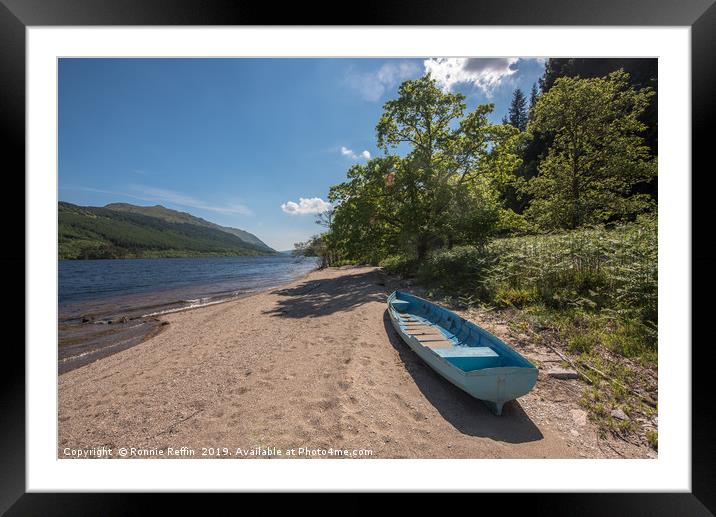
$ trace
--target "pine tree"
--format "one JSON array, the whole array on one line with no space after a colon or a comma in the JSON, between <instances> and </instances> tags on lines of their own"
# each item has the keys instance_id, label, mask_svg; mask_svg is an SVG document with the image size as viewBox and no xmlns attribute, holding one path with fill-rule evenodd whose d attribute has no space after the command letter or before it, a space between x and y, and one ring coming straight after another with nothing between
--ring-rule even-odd
<instances>
[{"instance_id":1,"label":"pine tree","mask_svg":"<svg viewBox=\"0 0 716 517\"><path fill-rule=\"evenodd\" d=\"M514 92L508 113L507 119L511 125L515 127L521 131L525 131L528 121L528 114L525 95L518 87Z\"/></svg>"},{"instance_id":2,"label":"pine tree","mask_svg":"<svg viewBox=\"0 0 716 517\"><path fill-rule=\"evenodd\" d=\"M534 108L535 104L536 104L539 93L537 85L537 83L533 83L531 90L530 97L530 111Z\"/></svg>"}]
</instances>

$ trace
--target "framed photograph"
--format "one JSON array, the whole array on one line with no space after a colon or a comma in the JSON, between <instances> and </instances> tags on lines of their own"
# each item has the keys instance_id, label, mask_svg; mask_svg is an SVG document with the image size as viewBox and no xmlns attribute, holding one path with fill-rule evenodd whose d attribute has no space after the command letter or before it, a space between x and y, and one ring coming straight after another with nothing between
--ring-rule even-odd
<instances>
[{"instance_id":1,"label":"framed photograph","mask_svg":"<svg viewBox=\"0 0 716 517\"><path fill-rule=\"evenodd\" d=\"M710 286L711 249L693 239L692 224L707 220L707 189L692 189L692 171L708 148L704 129L713 104L716 9L710 1L595 3L457 2L444 7L396 2L367 7L349 24L294 7L276 12L256 4L129 2L2 2L2 111L8 154L16 157L24 225L6 259L12 283L25 271L25 351L11 346L3 397L2 511L10 515L60 515L69 505L84 513L122 514L139 510L137 498L86 492L531 492L516 503L548 513L583 513L711 515L715 507L713 425L704 346L693 346L697 317L710 305L692 298L692 277Z\"/></svg>"}]
</instances>

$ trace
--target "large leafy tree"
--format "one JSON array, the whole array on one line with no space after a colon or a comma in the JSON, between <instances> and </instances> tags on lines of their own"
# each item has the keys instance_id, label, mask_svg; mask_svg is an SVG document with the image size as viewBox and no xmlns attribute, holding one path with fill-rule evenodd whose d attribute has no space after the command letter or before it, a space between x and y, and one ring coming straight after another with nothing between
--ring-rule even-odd
<instances>
[{"instance_id":1,"label":"large leafy tree","mask_svg":"<svg viewBox=\"0 0 716 517\"><path fill-rule=\"evenodd\" d=\"M347 181L332 187L329 192L329 198L335 206L330 234L330 241L333 247L347 258L375 263L388 253L396 249L396 242L403 224L402 206L400 200L391 195L388 185L395 173L396 159L380 157L371 160L364 165L356 164L347 171Z\"/></svg>"},{"instance_id":2,"label":"large leafy tree","mask_svg":"<svg viewBox=\"0 0 716 517\"><path fill-rule=\"evenodd\" d=\"M657 156L658 137L657 110L658 76L658 59L630 58L551 58L546 61L544 74L540 81L541 91L548 91L559 77L577 77L586 78L603 77L622 68L629 76L631 85L638 90L647 87L655 91L650 98L650 102L639 119L647 125L644 135L645 141L650 148L652 155Z\"/></svg>"},{"instance_id":3,"label":"large leafy tree","mask_svg":"<svg viewBox=\"0 0 716 517\"><path fill-rule=\"evenodd\" d=\"M635 187L656 176L656 161L651 157L642 135L646 128L640 117L649 104L653 92L648 88L636 90L631 86L628 74L621 70L600 78L560 77L540 97L533 109L529 128L531 132L546 133L552 137L552 143L546 156L539 166L539 175L528 182L527 190L533 199L527 213L544 228L575 228L584 224L597 223L632 215L648 208L651 202L648 195L635 193Z\"/></svg>"},{"instance_id":4,"label":"large leafy tree","mask_svg":"<svg viewBox=\"0 0 716 517\"><path fill-rule=\"evenodd\" d=\"M515 127L491 124L487 116L493 109L493 105L481 105L466 115L463 94L442 91L430 76L404 82L400 87L398 98L385 103L383 113L376 127L378 146L384 150L385 156L350 168L347 181L330 189L329 198L336 206L331 235L350 257L374 261L387 254L399 251L407 251L422 259L431 248L463 242L481 242L488 236L494 225L499 207L494 192L494 185L505 181L520 162L514 151L519 132Z\"/></svg>"}]
</instances>

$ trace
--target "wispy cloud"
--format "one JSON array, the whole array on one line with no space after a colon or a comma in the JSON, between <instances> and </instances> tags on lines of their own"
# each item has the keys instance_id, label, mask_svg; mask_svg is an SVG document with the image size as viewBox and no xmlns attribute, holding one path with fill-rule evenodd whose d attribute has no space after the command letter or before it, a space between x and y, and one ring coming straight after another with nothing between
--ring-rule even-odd
<instances>
[{"instance_id":1,"label":"wispy cloud","mask_svg":"<svg viewBox=\"0 0 716 517\"><path fill-rule=\"evenodd\" d=\"M130 188L134 193L125 192L87 187L69 187L65 186L60 188L66 190L74 190L107 194L123 198L129 197L130 198L148 202L165 203L177 205L183 207L194 208L229 215L253 215L253 213L249 208L242 204L216 204L203 201L191 196L186 195L176 191L143 185L131 185Z\"/></svg>"},{"instance_id":2,"label":"wispy cloud","mask_svg":"<svg viewBox=\"0 0 716 517\"><path fill-rule=\"evenodd\" d=\"M331 203L325 201L318 197L312 198L299 198L299 202L288 201L280 206L284 213L292 215L299 215L316 214L324 212L332 208Z\"/></svg>"},{"instance_id":3,"label":"wispy cloud","mask_svg":"<svg viewBox=\"0 0 716 517\"><path fill-rule=\"evenodd\" d=\"M228 204L221 204L209 203L191 196L171 190L142 185L132 185L131 188L141 194L140 198L149 201L164 203L169 203L185 207L194 208L229 215L252 215L252 211L245 205L236 203Z\"/></svg>"},{"instance_id":4,"label":"wispy cloud","mask_svg":"<svg viewBox=\"0 0 716 517\"><path fill-rule=\"evenodd\" d=\"M382 65L379 69L369 72L358 72L352 71L347 74L346 80L349 87L356 91L366 100L373 102L380 100L387 91L406 79L413 78L419 76L421 72L420 67L415 62L407 61L402 61L398 62L389 62Z\"/></svg>"},{"instance_id":5,"label":"wispy cloud","mask_svg":"<svg viewBox=\"0 0 716 517\"><path fill-rule=\"evenodd\" d=\"M492 95L494 89L500 85L504 79L518 71L515 65L519 58L432 58L424 61L425 73L429 72L445 92L450 90L458 83L469 83L483 91L488 97Z\"/></svg>"},{"instance_id":6,"label":"wispy cloud","mask_svg":"<svg viewBox=\"0 0 716 517\"><path fill-rule=\"evenodd\" d=\"M372 157L369 151L365 150L359 153L354 152L353 150L348 148L342 145L340 151L342 155L354 160L362 158L368 160Z\"/></svg>"},{"instance_id":7,"label":"wispy cloud","mask_svg":"<svg viewBox=\"0 0 716 517\"><path fill-rule=\"evenodd\" d=\"M115 196L130 197L136 199L142 199L140 197L122 192L110 190L93 188L94 187L87 187L65 186L60 186L59 189L62 190L80 191L87 192L99 193L115 195Z\"/></svg>"}]
</instances>

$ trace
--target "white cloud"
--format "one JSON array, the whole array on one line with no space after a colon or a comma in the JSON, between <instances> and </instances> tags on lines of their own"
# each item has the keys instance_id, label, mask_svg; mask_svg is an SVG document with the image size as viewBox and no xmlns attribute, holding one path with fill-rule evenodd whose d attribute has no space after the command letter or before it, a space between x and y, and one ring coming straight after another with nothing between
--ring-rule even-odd
<instances>
[{"instance_id":1,"label":"white cloud","mask_svg":"<svg viewBox=\"0 0 716 517\"><path fill-rule=\"evenodd\" d=\"M131 187L142 195L136 197L142 200L163 203L169 203L185 207L194 208L229 215L252 215L252 211L243 204L221 204L209 203L198 199L175 191L141 185L134 185Z\"/></svg>"},{"instance_id":2,"label":"white cloud","mask_svg":"<svg viewBox=\"0 0 716 517\"><path fill-rule=\"evenodd\" d=\"M371 156L370 152L366 150L362 151L361 153L357 153L350 149L342 145L340 151L342 155L354 160L361 158L368 160Z\"/></svg>"},{"instance_id":3,"label":"white cloud","mask_svg":"<svg viewBox=\"0 0 716 517\"><path fill-rule=\"evenodd\" d=\"M469 83L482 90L489 97L496 87L500 85L503 80L518 71L513 67L519 58L432 58L424 61L425 72L430 73L444 91L450 91L457 83Z\"/></svg>"},{"instance_id":4,"label":"white cloud","mask_svg":"<svg viewBox=\"0 0 716 517\"><path fill-rule=\"evenodd\" d=\"M289 201L281 205L281 209L286 213L292 215L297 215L316 214L324 212L332 208L332 204L317 197L313 198L300 198L298 203L291 201Z\"/></svg>"},{"instance_id":5,"label":"white cloud","mask_svg":"<svg viewBox=\"0 0 716 517\"><path fill-rule=\"evenodd\" d=\"M387 91L406 79L417 77L421 72L419 67L415 62L407 61L402 61L398 62L388 62L382 65L377 71L361 73L350 72L347 76L347 82L350 87L356 91L366 100L373 102L380 100Z\"/></svg>"}]
</instances>

